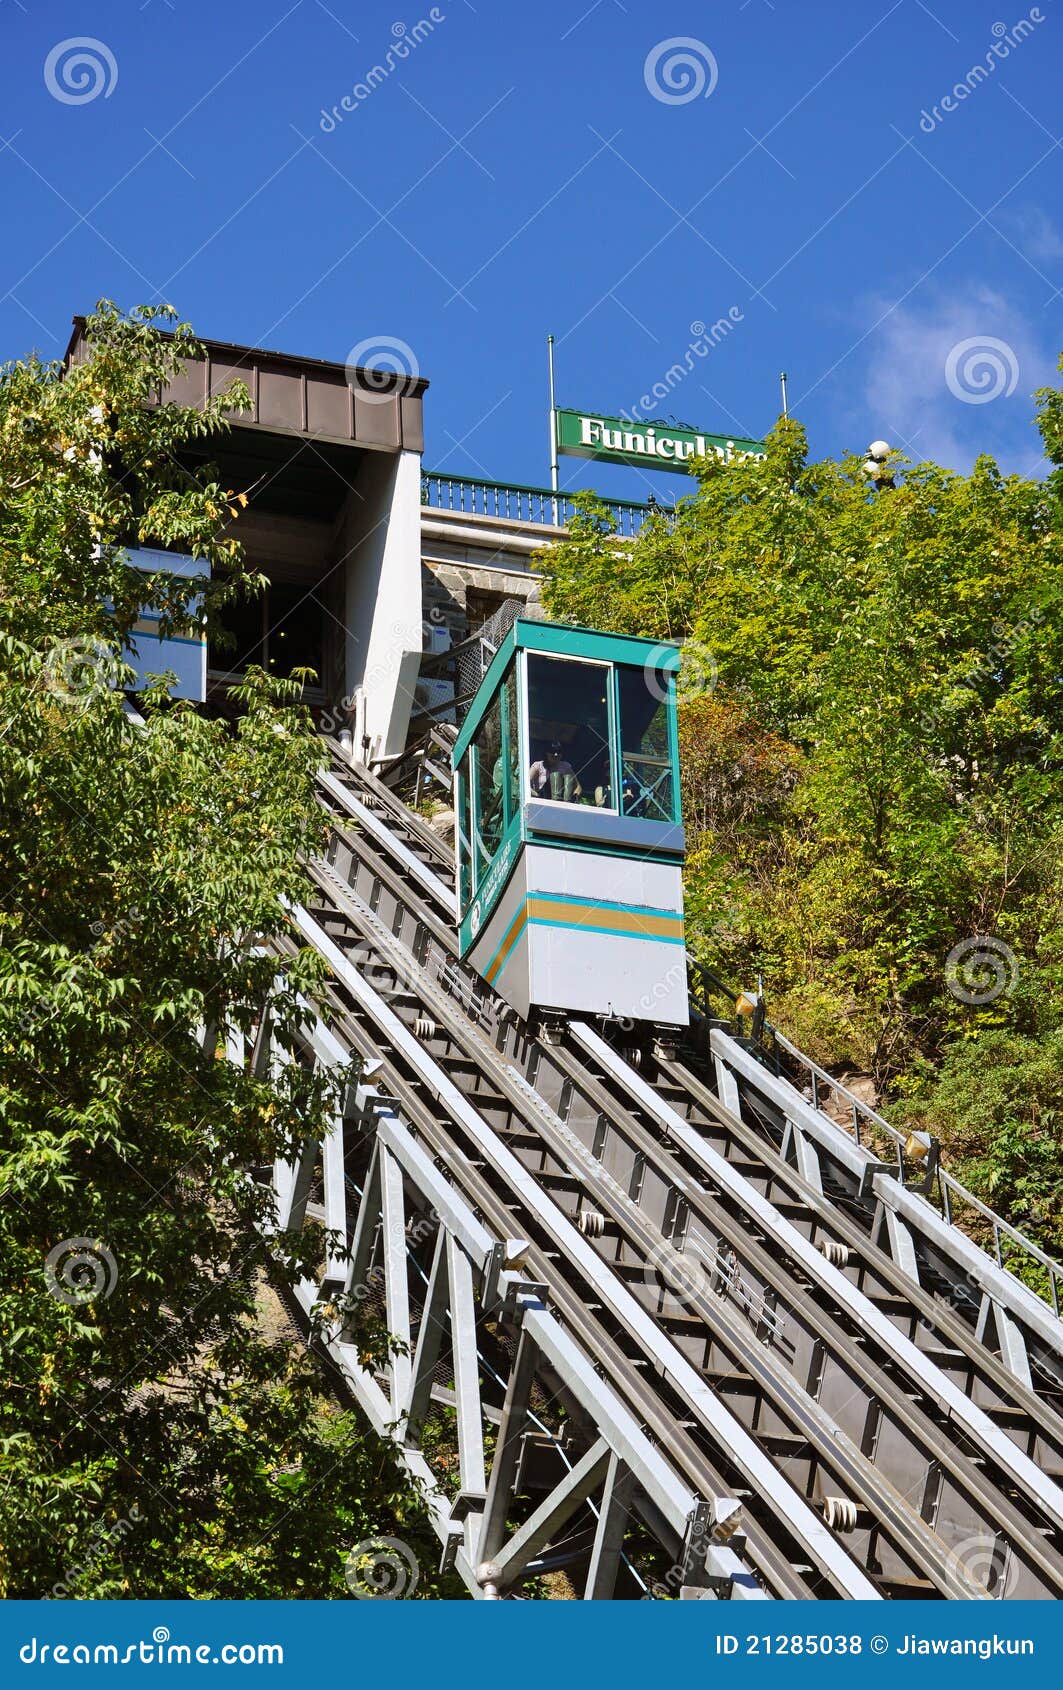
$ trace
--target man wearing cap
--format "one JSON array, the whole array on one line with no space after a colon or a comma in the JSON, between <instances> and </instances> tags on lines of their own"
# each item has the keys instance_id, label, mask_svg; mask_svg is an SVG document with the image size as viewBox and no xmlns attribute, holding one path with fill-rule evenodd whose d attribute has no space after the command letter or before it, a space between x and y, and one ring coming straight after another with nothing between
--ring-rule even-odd
<instances>
[{"instance_id":1,"label":"man wearing cap","mask_svg":"<svg viewBox=\"0 0 1063 1690\"><path fill-rule=\"evenodd\" d=\"M561 743L554 741L543 756L531 765L529 775L532 795L539 798L551 798L575 803L582 797L582 791L572 765L563 757Z\"/></svg>"}]
</instances>

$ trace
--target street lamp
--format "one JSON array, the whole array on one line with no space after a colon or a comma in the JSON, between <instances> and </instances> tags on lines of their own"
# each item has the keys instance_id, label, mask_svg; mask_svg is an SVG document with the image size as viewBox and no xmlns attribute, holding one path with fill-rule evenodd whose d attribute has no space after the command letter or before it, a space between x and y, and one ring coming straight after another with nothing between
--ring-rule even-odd
<instances>
[{"instance_id":1,"label":"street lamp","mask_svg":"<svg viewBox=\"0 0 1063 1690\"><path fill-rule=\"evenodd\" d=\"M877 492L895 488L895 481L893 476L887 472L886 465L891 449L888 443L882 440L875 440L868 446L868 456L863 466L865 473L871 480Z\"/></svg>"}]
</instances>

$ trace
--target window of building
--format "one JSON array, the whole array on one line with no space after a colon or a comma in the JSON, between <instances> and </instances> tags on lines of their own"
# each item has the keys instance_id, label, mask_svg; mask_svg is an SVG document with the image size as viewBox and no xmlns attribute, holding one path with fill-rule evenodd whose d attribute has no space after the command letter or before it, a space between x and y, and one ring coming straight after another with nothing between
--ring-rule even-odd
<instances>
[{"instance_id":1,"label":"window of building","mask_svg":"<svg viewBox=\"0 0 1063 1690\"><path fill-rule=\"evenodd\" d=\"M230 639L223 645L212 642L209 651L209 668L220 672L238 674L253 666L262 666L285 678L296 668L311 668L320 687L324 668L325 609L315 590L302 585L271 583L260 595L232 600L223 607L219 619Z\"/></svg>"},{"instance_id":2,"label":"window of building","mask_svg":"<svg viewBox=\"0 0 1063 1690\"><path fill-rule=\"evenodd\" d=\"M671 822L675 817L674 772L671 753L669 695L674 679L664 671L620 666L617 671L618 684L621 755L621 806L623 814L658 822Z\"/></svg>"},{"instance_id":3,"label":"window of building","mask_svg":"<svg viewBox=\"0 0 1063 1690\"><path fill-rule=\"evenodd\" d=\"M262 665L264 658L265 613L264 593L248 597L240 597L228 602L221 608L218 619L225 634L229 636L224 642L211 641L208 650L209 667L222 672L241 673L251 666Z\"/></svg>"},{"instance_id":4,"label":"window of building","mask_svg":"<svg viewBox=\"0 0 1063 1690\"><path fill-rule=\"evenodd\" d=\"M529 755L528 785L531 798L546 801L593 804L603 808L616 808L612 792L613 778L610 744L610 706L609 699L611 666L529 653L527 660Z\"/></svg>"},{"instance_id":5,"label":"window of building","mask_svg":"<svg viewBox=\"0 0 1063 1690\"><path fill-rule=\"evenodd\" d=\"M268 666L274 673L286 677L296 668L312 668L317 685L322 683L323 663L324 611L316 593L301 585L271 585L268 592L268 622L267 626Z\"/></svg>"}]
</instances>

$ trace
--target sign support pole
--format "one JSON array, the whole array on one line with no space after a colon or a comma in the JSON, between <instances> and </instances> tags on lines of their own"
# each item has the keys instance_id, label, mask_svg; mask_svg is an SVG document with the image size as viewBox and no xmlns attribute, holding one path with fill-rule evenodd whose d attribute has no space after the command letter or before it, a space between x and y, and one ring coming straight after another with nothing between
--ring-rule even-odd
<instances>
[{"instance_id":1,"label":"sign support pole","mask_svg":"<svg viewBox=\"0 0 1063 1690\"><path fill-rule=\"evenodd\" d=\"M557 445L557 430L554 359L554 336L550 333L547 338L548 354L549 388L550 463L550 485L554 496L551 502L553 526L558 526L558 504L557 497L559 481Z\"/></svg>"}]
</instances>

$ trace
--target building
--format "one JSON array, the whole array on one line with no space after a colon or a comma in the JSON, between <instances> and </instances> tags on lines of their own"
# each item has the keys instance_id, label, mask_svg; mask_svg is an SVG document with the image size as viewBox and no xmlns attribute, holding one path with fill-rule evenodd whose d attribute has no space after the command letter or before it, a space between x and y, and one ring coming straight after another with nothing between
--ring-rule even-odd
<instances>
[{"instance_id":1,"label":"building","mask_svg":"<svg viewBox=\"0 0 1063 1690\"><path fill-rule=\"evenodd\" d=\"M186 468L215 463L223 484L249 496L233 531L244 547L248 565L268 578L266 592L228 608L225 641L161 640L146 618L138 630L137 665L142 673L176 671L178 692L223 708L228 686L252 663L285 675L298 666L313 669L319 681L306 689L305 700L325 729L347 727L367 759L382 761L403 751L409 735L446 710L455 693L450 654L509 603L526 604L535 593L535 556L563 533L572 501L549 491L423 471L425 379L205 339L204 354L158 400L197 405L241 379L250 392L251 411L233 414L231 430L187 455ZM146 570L165 566L192 577L203 572L194 559L131 548L132 561ZM75 317L65 360L68 367L89 357L85 317ZM642 505L616 504L620 532L633 533L647 512Z\"/></svg>"}]
</instances>

